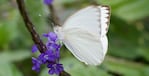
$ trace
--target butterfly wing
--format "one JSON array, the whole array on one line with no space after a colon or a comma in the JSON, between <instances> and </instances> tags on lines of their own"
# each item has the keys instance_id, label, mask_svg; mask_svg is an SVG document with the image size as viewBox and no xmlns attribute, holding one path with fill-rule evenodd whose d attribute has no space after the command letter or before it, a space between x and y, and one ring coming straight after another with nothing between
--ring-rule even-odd
<instances>
[{"instance_id":1,"label":"butterfly wing","mask_svg":"<svg viewBox=\"0 0 149 76\"><path fill-rule=\"evenodd\" d=\"M71 51L74 56L81 61L87 63L85 64L95 65L100 64L102 62L107 51L108 43L106 35L108 27L107 21L108 22L110 21L107 19L109 16L109 8L104 6L89 6L79 11L66 20L66 22L62 27L61 31L63 32L63 38L62 40L67 48Z\"/></svg>"},{"instance_id":2,"label":"butterfly wing","mask_svg":"<svg viewBox=\"0 0 149 76\"><path fill-rule=\"evenodd\" d=\"M65 45L72 53L75 57L81 61L87 63L85 64L95 65L99 64L103 61L104 53L102 50L102 45L100 40L99 37L96 36L92 34L85 30L78 29L74 29L70 31L69 31L66 33L64 34L68 34L65 37L65 39L63 41Z\"/></svg>"},{"instance_id":3,"label":"butterfly wing","mask_svg":"<svg viewBox=\"0 0 149 76\"><path fill-rule=\"evenodd\" d=\"M108 47L108 40L106 35L108 31L109 27L110 19L110 10L109 6L98 6L98 7L101 11L100 10L101 14L100 16L102 17L100 17L101 23L100 22L101 26L101 32L100 36L102 36L100 38L103 50L104 54L106 54Z\"/></svg>"},{"instance_id":4,"label":"butterfly wing","mask_svg":"<svg viewBox=\"0 0 149 76\"><path fill-rule=\"evenodd\" d=\"M79 11L68 18L64 24L62 28L63 28L63 30L67 31L68 30L75 29L73 28L78 28L86 30L91 33L93 33L99 36L101 34L99 34L101 26L100 28L100 12L99 14L100 10L97 8L99 7L93 6L89 6Z\"/></svg>"}]
</instances>

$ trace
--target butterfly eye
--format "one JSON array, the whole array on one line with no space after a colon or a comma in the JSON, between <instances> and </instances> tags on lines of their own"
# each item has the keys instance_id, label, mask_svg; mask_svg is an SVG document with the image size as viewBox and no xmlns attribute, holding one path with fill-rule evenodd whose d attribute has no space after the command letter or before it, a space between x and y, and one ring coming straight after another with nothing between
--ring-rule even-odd
<instances>
[{"instance_id":1,"label":"butterfly eye","mask_svg":"<svg viewBox=\"0 0 149 76\"><path fill-rule=\"evenodd\" d=\"M54 30L57 32L58 32L58 29Z\"/></svg>"},{"instance_id":2,"label":"butterfly eye","mask_svg":"<svg viewBox=\"0 0 149 76\"><path fill-rule=\"evenodd\" d=\"M54 32L59 35L62 31L61 32L61 27L56 26L55 28L54 26Z\"/></svg>"},{"instance_id":3,"label":"butterfly eye","mask_svg":"<svg viewBox=\"0 0 149 76\"><path fill-rule=\"evenodd\" d=\"M54 32L57 33L58 33L58 27L54 27Z\"/></svg>"}]
</instances>

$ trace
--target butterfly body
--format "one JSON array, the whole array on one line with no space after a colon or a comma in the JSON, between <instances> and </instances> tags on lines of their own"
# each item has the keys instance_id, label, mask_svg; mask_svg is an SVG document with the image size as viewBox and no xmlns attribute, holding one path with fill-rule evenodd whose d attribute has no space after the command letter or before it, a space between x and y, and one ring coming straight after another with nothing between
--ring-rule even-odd
<instances>
[{"instance_id":1,"label":"butterfly body","mask_svg":"<svg viewBox=\"0 0 149 76\"><path fill-rule=\"evenodd\" d=\"M58 37L76 58L81 61L85 63L86 64L93 65L97 65L101 63L104 59L105 55L107 51L108 46L108 42L106 34L108 31L109 25L108 27L110 15L109 7L105 6L89 6L83 9L82 9L68 18L64 24L65 25L59 26L54 27L54 29Z\"/></svg>"}]
</instances>

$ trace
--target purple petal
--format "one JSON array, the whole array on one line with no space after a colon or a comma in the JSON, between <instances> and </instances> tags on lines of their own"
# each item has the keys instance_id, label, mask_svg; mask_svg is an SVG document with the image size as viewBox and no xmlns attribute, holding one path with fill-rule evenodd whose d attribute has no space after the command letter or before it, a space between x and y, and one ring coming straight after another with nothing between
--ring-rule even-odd
<instances>
[{"instance_id":1,"label":"purple petal","mask_svg":"<svg viewBox=\"0 0 149 76\"><path fill-rule=\"evenodd\" d=\"M45 55L46 54L42 53L38 56L38 59L42 62L40 63L45 64L47 60L45 57Z\"/></svg>"},{"instance_id":2,"label":"purple petal","mask_svg":"<svg viewBox=\"0 0 149 76\"><path fill-rule=\"evenodd\" d=\"M49 43L45 46L47 46L48 50L59 51L61 46L61 45L54 43Z\"/></svg>"},{"instance_id":3,"label":"purple petal","mask_svg":"<svg viewBox=\"0 0 149 76\"><path fill-rule=\"evenodd\" d=\"M48 69L49 67L49 72L47 73L52 74L57 74L57 75L62 71L64 70L62 64L59 64L60 52L61 45L57 43L58 38L56 34L54 32L50 32L46 34L44 34L42 35L48 39L48 42L47 40L46 45L47 51L43 53L42 53L37 57L39 58L32 58L32 61L33 65L32 70L34 70L38 72L40 71L40 68L41 64L47 64ZM32 51L33 53L37 51L38 49L35 44L32 48ZM43 0L45 1L47 0Z\"/></svg>"},{"instance_id":4,"label":"purple petal","mask_svg":"<svg viewBox=\"0 0 149 76\"><path fill-rule=\"evenodd\" d=\"M45 37L49 37L49 35L45 33L41 36Z\"/></svg>"},{"instance_id":5,"label":"purple petal","mask_svg":"<svg viewBox=\"0 0 149 76\"><path fill-rule=\"evenodd\" d=\"M37 58L32 57L32 61L33 65L41 66L39 65L41 64L40 60L36 59Z\"/></svg>"},{"instance_id":6,"label":"purple petal","mask_svg":"<svg viewBox=\"0 0 149 76\"><path fill-rule=\"evenodd\" d=\"M62 64L57 64L57 70L59 70L59 72L63 71L64 69Z\"/></svg>"},{"instance_id":7,"label":"purple petal","mask_svg":"<svg viewBox=\"0 0 149 76\"><path fill-rule=\"evenodd\" d=\"M50 63L46 66L49 68L52 68L53 64L54 63Z\"/></svg>"},{"instance_id":8,"label":"purple petal","mask_svg":"<svg viewBox=\"0 0 149 76\"><path fill-rule=\"evenodd\" d=\"M53 1L54 0L44 0L44 4L49 5L51 5Z\"/></svg>"},{"instance_id":9,"label":"purple petal","mask_svg":"<svg viewBox=\"0 0 149 76\"><path fill-rule=\"evenodd\" d=\"M55 42L57 39L57 35L53 32L49 32L49 42L50 40Z\"/></svg>"},{"instance_id":10,"label":"purple petal","mask_svg":"<svg viewBox=\"0 0 149 76\"><path fill-rule=\"evenodd\" d=\"M58 51L55 52L55 57L59 59L60 57L60 52Z\"/></svg>"},{"instance_id":11,"label":"purple petal","mask_svg":"<svg viewBox=\"0 0 149 76\"><path fill-rule=\"evenodd\" d=\"M64 70L62 64L48 64L48 66L46 67L50 68L49 73L50 74L54 74L54 73L58 75L60 72Z\"/></svg>"},{"instance_id":12,"label":"purple petal","mask_svg":"<svg viewBox=\"0 0 149 76\"><path fill-rule=\"evenodd\" d=\"M33 56L32 59L32 63L34 64L39 61L35 58Z\"/></svg>"},{"instance_id":13,"label":"purple petal","mask_svg":"<svg viewBox=\"0 0 149 76\"><path fill-rule=\"evenodd\" d=\"M60 45L54 43L50 46L54 48L56 49L61 47L60 46Z\"/></svg>"},{"instance_id":14,"label":"purple petal","mask_svg":"<svg viewBox=\"0 0 149 76\"><path fill-rule=\"evenodd\" d=\"M38 72L40 71L40 66L41 64L39 60L33 57L32 56L32 61L33 65L32 70L34 70Z\"/></svg>"},{"instance_id":15,"label":"purple petal","mask_svg":"<svg viewBox=\"0 0 149 76\"><path fill-rule=\"evenodd\" d=\"M52 67L48 72L49 74L53 75L55 71Z\"/></svg>"},{"instance_id":16,"label":"purple petal","mask_svg":"<svg viewBox=\"0 0 149 76\"><path fill-rule=\"evenodd\" d=\"M51 50L47 50L45 53L48 55L53 55L53 51Z\"/></svg>"},{"instance_id":17,"label":"purple petal","mask_svg":"<svg viewBox=\"0 0 149 76\"><path fill-rule=\"evenodd\" d=\"M34 46L33 44L32 49L32 53L38 52L37 51L38 49L35 44Z\"/></svg>"},{"instance_id":18,"label":"purple petal","mask_svg":"<svg viewBox=\"0 0 149 76\"><path fill-rule=\"evenodd\" d=\"M39 70L41 69L35 66L33 66L32 69L33 70L37 72L41 71Z\"/></svg>"}]
</instances>

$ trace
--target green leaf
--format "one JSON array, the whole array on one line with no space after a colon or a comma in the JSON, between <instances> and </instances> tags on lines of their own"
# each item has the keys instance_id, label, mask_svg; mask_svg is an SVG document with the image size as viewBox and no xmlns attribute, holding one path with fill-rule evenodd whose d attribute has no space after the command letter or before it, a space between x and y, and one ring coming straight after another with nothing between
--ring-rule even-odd
<instances>
[{"instance_id":1,"label":"green leaf","mask_svg":"<svg viewBox=\"0 0 149 76\"><path fill-rule=\"evenodd\" d=\"M141 36L141 32L138 30L137 29L135 25L133 24L129 24L124 20L116 16L111 16L111 24L109 29L110 29L108 34L109 40L109 53L114 56L122 57L132 59L137 58L135 57L139 56L139 54L137 50L137 47L139 47L139 39Z\"/></svg>"},{"instance_id":2,"label":"green leaf","mask_svg":"<svg viewBox=\"0 0 149 76\"><path fill-rule=\"evenodd\" d=\"M23 76L22 73L18 70L17 69L13 64L5 63L0 63L0 76Z\"/></svg>"},{"instance_id":3,"label":"green leaf","mask_svg":"<svg viewBox=\"0 0 149 76\"><path fill-rule=\"evenodd\" d=\"M148 50L149 48L143 47L138 47L137 50L142 57L147 61L149 61L149 54L148 56L149 52Z\"/></svg>"},{"instance_id":4,"label":"green leaf","mask_svg":"<svg viewBox=\"0 0 149 76\"><path fill-rule=\"evenodd\" d=\"M12 62L13 61L18 61L22 60L31 56L29 51L27 50L18 50L20 51L10 52L4 52L0 53L0 63Z\"/></svg>"},{"instance_id":5,"label":"green leaf","mask_svg":"<svg viewBox=\"0 0 149 76\"><path fill-rule=\"evenodd\" d=\"M108 72L105 72L105 71L101 69L96 67L97 66L85 66L84 63L82 63L79 61L73 58L67 58L62 60L62 64L64 64L64 66L65 70L73 76L110 76L110 75L106 73Z\"/></svg>"},{"instance_id":6,"label":"green leaf","mask_svg":"<svg viewBox=\"0 0 149 76\"><path fill-rule=\"evenodd\" d=\"M18 15L17 11L16 10L12 10L10 11L9 11L8 15L8 19L5 20L5 19L1 21L0 22L0 32L1 38L0 36L0 41L1 45L0 43L0 48L4 48L6 45L7 47L10 41L15 39L17 35L17 22L16 22L18 19L17 15Z\"/></svg>"},{"instance_id":7,"label":"green leaf","mask_svg":"<svg viewBox=\"0 0 149 76\"><path fill-rule=\"evenodd\" d=\"M136 20L141 19L149 15L149 9L148 11L149 7L148 6L149 0L98 0L99 3L106 4L111 6L112 14L113 14L119 17L128 21L132 21Z\"/></svg>"},{"instance_id":8,"label":"green leaf","mask_svg":"<svg viewBox=\"0 0 149 76\"><path fill-rule=\"evenodd\" d=\"M107 57L104 63L103 64L106 68L107 69L114 72L121 74L124 76L148 76L147 72L149 71L149 66L142 64L132 62L127 60L123 60L116 58L111 57Z\"/></svg>"}]
</instances>

